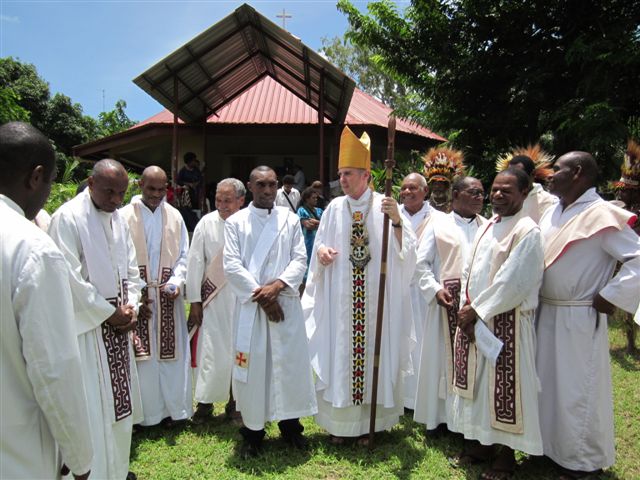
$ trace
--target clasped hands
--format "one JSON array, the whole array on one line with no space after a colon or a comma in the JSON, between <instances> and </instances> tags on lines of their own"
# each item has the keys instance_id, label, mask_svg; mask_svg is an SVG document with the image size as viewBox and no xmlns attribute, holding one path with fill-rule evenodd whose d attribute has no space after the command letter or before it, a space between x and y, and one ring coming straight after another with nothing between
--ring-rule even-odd
<instances>
[{"instance_id":1,"label":"clasped hands","mask_svg":"<svg viewBox=\"0 0 640 480\"><path fill-rule=\"evenodd\" d=\"M469 305L465 305L457 312L457 326L467 335L471 341L475 341L474 328L477 319L477 312ZM448 290L441 288L436 294L436 300L439 305L447 309L451 309L454 305L454 299Z\"/></svg>"},{"instance_id":2,"label":"clasped hands","mask_svg":"<svg viewBox=\"0 0 640 480\"><path fill-rule=\"evenodd\" d=\"M106 319L106 322L120 332L124 333L129 331L135 329L137 322L137 315L133 305L128 304L117 306L115 311L111 316Z\"/></svg>"},{"instance_id":3,"label":"clasped hands","mask_svg":"<svg viewBox=\"0 0 640 480\"><path fill-rule=\"evenodd\" d=\"M280 305L277 300L279 293L287 286L281 279L277 279L270 283L255 289L252 294L252 301L257 302L267 315L270 321L277 322L284 320L284 313Z\"/></svg>"}]
</instances>

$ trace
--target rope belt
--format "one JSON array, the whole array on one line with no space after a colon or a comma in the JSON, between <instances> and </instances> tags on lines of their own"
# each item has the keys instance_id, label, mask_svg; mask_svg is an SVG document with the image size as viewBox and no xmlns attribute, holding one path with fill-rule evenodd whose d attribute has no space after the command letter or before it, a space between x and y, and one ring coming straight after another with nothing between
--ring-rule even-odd
<instances>
[{"instance_id":1,"label":"rope belt","mask_svg":"<svg viewBox=\"0 0 640 480\"><path fill-rule=\"evenodd\" d=\"M540 301L547 304L557 306L592 306L592 300L563 300L553 299L541 296L540 297Z\"/></svg>"}]
</instances>

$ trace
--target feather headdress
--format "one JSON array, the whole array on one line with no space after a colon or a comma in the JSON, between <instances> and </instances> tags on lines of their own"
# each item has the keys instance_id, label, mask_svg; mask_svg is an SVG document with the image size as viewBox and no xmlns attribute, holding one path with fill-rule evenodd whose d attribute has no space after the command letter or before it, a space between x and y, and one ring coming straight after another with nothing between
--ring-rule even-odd
<instances>
[{"instance_id":1,"label":"feather headdress","mask_svg":"<svg viewBox=\"0 0 640 480\"><path fill-rule=\"evenodd\" d=\"M621 176L620 180L616 182L612 182L611 186L614 190L629 189L640 189L640 145L633 140L631 138L628 143L621 169Z\"/></svg>"},{"instance_id":2,"label":"feather headdress","mask_svg":"<svg viewBox=\"0 0 640 480\"><path fill-rule=\"evenodd\" d=\"M529 145L525 148L521 147L517 147L510 152L499 156L496 162L496 172L500 172L507 169L512 158L519 155L523 155L531 158L535 166L533 174L534 181L541 183L545 183L552 173L551 165L553 161L553 156L544 151L538 143L534 145Z\"/></svg>"},{"instance_id":3,"label":"feather headdress","mask_svg":"<svg viewBox=\"0 0 640 480\"><path fill-rule=\"evenodd\" d=\"M448 148L431 148L424 156L422 160L424 164L424 174L428 183L435 181L445 181L451 183L456 176L464 175L464 157L461 151Z\"/></svg>"}]
</instances>

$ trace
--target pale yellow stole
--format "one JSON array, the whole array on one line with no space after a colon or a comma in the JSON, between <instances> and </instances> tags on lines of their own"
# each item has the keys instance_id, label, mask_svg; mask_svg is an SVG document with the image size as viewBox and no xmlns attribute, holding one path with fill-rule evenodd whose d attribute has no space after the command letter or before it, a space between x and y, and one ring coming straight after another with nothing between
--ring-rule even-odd
<instances>
[{"instance_id":1,"label":"pale yellow stole","mask_svg":"<svg viewBox=\"0 0 640 480\"><path fill-rule=\"evenodd\" d=\"M606 229L611 228L621 231L625 225L631 225L635 220L635 214L604 201L598 201L570 219L556 232L545 241L545 269L549 268L573 243L589 238Z\"/></svg>"},{"instance_id":2,"label":"pale yellow stole","mask_svg":"<svg viewBox=\"0 0 640 480\"><path fill-rule=\"evenodd\" d=\"M219 251L209 263L205 271L205 275L201 285L201 298L204 308L212 301L226 284L227 281L224 274L223 265L223 246L219 250Z\"/></svg>"},{"instance_id":3,"label":"pale yellow stole","mask_svg":"<svg viewBox=\"0 0 640 480\"><path fill-rule=\"evenodd\" d=\"M491 409L491 426L495 429L517 434L523 433L523 419L522 412L520 368L519 362L520 348L519 335L520 325L519 318L520 312L518 307L495 316L488 320L488 327L504 344L495 365L489 367L489 393ZM491 247L493 260L490 271L489 281L493 281L496 273L508 258L512 251L527 234L538 226L529 216L522 216L511 230L502 238ZM470 262L469 278L479 243L482 238L499 220L495 217L487 226L482 233L476 237ZM475 376L475 369L467 369L468 374ZM469 289L467 284L467 299L473 301L468 296ZM474 393L471 389L471 399Z\"/></svg>"},{"instance_id":4,"label":"pale yellow stole","mask_svg":"<svg viewBox=\"0 0 640 480\"><path fill-rule=\"evenodd\" d=\"M161 293L160 286L165 284L173 274L173 268L180 255L180 243L182 232L182 218L177 210L162 202L158 208L161 208L163 229L162 233L160 262L158 270L158 279L148 279L149 262L142 215L139 204L132 204L122 210L129 225L132 239L135 247L137 260L141 278L148 284L143 291L142 299L143 303L148 297L148 288L156 289L156 302L155 309L158 328L157 333L158 361L176 360L176 330L174 314L174 301ZM151 357L151 318L139 319L134 334L134 349L136 360L141 361Z\"/></svg>"},{"instance_id":5,"label":"pale yellow stole","mask_svg":"<svg viewBox=\"0 0 640 480\"><path fill-rule=\"evenodd\" d=\"M476 359L475 347L464 332L457 333L457 314L460 308L461 280L464 267L459 232L454 219L435 223L433 227L436 246L441 263L440 270L440 283L453 297L453 306L449 309L441 308L443 328L445 340L447 384L449 392L454 392L464 397L468 397L468 392L473 392L475 377L467 375L466 369L475 371ZM475 222L480 226L487 221L482 217L476 216ZM461 363L455 362L454 351L458 354L458 360L465 360ZM471 385L467 381L471 379ZM454 363L458 366L455 369Z\"/></svg>"}]
</instances>

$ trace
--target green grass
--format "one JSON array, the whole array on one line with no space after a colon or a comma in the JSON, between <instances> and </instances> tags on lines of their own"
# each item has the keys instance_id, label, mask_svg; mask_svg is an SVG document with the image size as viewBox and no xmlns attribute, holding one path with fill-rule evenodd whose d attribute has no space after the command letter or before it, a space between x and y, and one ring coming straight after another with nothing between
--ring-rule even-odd
<instances>
[{"instance_id":1,"label":"green grass","mask_svg":"<svg viewBox=\"0 0 640 480\"><path fill-rule=\"evenodd\" d=\"M310 446L306 452L287 449L280 439L277 424L268 425L263 456L243 462L238 453L239 435L237 426L223 420L223 405L216 405L216 417L206 424L197 426L188 424L181 428L167 429L153 427L133 436L130 469L138 474L139 480L184 479L231 479L254 478L303 479L454 479L477 478L483 467L477 466L457 469L452 466L449 459L462 449L462 439L452 435L436 440L425 441L424 428L405 415L400 424L390 431L376 435L376 446L371 454L367 448L354 445L333 446L329 444L327 434L315 425L312 418L302 419ZM616 443L617 453L615 466L602 475L603 479L636 479L640 478L640 380L640 358L628 355L625 350L625 336L617 316L610 326L611 360L614 392ZM520 464L514 479L555 479L557 475L551 462L543 458L528 458L519 455Z\"/></svg>"}]
</instances>

